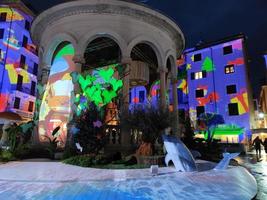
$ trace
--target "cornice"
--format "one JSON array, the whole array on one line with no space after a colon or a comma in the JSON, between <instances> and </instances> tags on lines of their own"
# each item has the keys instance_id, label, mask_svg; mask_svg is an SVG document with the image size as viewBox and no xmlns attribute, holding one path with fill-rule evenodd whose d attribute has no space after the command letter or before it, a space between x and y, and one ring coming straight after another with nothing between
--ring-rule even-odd
<instances>
[{"instance_id":1,"label":"cornice","mask_svg":"<svg viewBox=\"0 0 267 200\"><path fill-rule=\"evenodd\" d=\"M79 1L75 1L75 4L71 3L68 7L68 3L64 3L64 6L56 6L49 9L37 17L37 19L33 21L32 32L33 40L38 43L40 42L40 38L42 34L47 27L52 25L56 22L66 17L79 15L86 14L101 14L103 15L108 14L125 16L139 20L154 26L163 30L168 33L171 38L175 43L177 45L177 49L184 49L184 38L182 33L179 27L171 20L165 16L157 12L146 7L142 7L129 3L123 2L122 5L118 5L118 1L116 1L116 4L112 4L112 0L110 3L106 2L91 4L93 3L83 4L79 5Z\"/></svg>"}]
</instances>

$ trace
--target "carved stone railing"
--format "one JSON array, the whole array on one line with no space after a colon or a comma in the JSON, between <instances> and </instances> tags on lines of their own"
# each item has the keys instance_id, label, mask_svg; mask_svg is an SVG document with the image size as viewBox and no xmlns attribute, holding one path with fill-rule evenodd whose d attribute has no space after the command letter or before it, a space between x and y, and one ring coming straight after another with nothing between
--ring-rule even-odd
<instances>
[{"instance_id":1,"label":"carved stone railing","mask_svg":"<svg viewBox=\"0 0 267 200\"><path fill-rule=\"evenodd\" d=\"M121 144L121 130L119 126L108 126L106 129L106 136L107 144L112 145L116 145Z\"/></svg>"}]
</instances>

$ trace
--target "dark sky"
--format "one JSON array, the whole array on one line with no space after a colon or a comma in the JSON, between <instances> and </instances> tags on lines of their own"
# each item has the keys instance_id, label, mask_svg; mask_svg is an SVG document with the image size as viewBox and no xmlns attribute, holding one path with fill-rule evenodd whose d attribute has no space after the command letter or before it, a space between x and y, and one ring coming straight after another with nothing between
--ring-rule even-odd
<instances>
[{"instance_id":1,"label":"dark sky","mask_svg":"<svg viewBox=\"0 0 267 200\"><path fill-rule=\"evenodd\" d=\"M186 38L186 47L189 48L194 46L201 40L205 42L213 41L243 32L248 38L248 51L250 59L250 78L252 81L254 91L254 95L258 95L265 73L265 64L262 55L267 49L267 0L143 0L147 5L162 12L172 18L181 28ZM30 2L33 8L39 12L59 3L64 2L64 0L25 0L25 2Z\"/></svg>"}]
</instances>

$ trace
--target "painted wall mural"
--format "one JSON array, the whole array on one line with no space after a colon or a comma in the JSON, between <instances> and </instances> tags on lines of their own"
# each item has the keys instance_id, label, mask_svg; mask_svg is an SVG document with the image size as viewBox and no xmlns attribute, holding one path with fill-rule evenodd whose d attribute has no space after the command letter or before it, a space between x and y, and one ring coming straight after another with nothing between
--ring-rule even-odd
<instances>
[{"instance_id":1,"label":"painted wall mural","mask_svg":"<svg viewBox=\"0 0 267 200\"><path fill-rule=\"evenodd\" d=\"M71 111L71 94L74 88L72 81L71 74L75 69L75 63L73 62L74 50L72 44L66 44L56 54L52 64L48 80L40 109L39 118L39 136L41 141L46 140L45 135L51 138L51 133L56 127L60 126L60 129L58 133L61 145L64 145L66 141L67 131L67 123L68 123Z\"/></svg>"}]
</instances>

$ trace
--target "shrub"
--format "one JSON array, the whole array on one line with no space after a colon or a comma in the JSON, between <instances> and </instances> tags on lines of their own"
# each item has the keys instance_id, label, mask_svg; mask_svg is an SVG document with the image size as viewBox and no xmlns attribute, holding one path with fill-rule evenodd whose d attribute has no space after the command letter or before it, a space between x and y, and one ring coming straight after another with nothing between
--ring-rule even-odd
<instances>
[{"instance_id":1,"label":"shrub","mask_svg":"<svg viewBox=\"0 0 267 200\"><path fill-rule=\"evenodd\" d=\"M15 160L15 158L11 151L7 150L2 150L0 154L0 161L7 162L13 160Z\"/></svg>"},{"instance_id":2,"label":"shrub","mask_svg":"<svg viewBox=\"0 0 267 200\"><path fill-rule=\"evenodd\" d=\"M68 164L75 165L83 167L91 167L93 165L93 161L94 157L87 155L81 155L77 156L71 157L65 160L63 160L63 163Z\"/></svg>"},{"instance_id":3,"label":"shrub","mask_svg":"<svg viewBox=\"0 0 267 200\"><path fill-rule=\"evenodd\" d=\"M72 146L66 146L64 150L62 159L64 160L69 158L72 157L76 156L77 154L77 150Z\"/></svg>"},{"instance_id":4,"label":"shrub","mask_svg":"<svg viewBox=\"0 0 267 200\"><path fill-rule=\"evenodd\" d=\"M145 142L154 144L157 139L161 137L162 132L167 128L171 126L171 123L174 119L173 115L168 109L164 110L152 106L150 107L148 106L144 108L138 108L140 107L135 108L127 117L121 117L121 124L129 129L137 130L141 132L142 132L142 140Z\"/></svg>"},{"instance_id":5,"label":"shrub","mask_svg":"<svg viewBox=\"0 0 267 200\"><path fill-rule=\"evenodd\" d=\"M19 159L23 159L40 158L50 158L50 152L45 148L41 146L22 145L21 145L14 151L14 156Z\"/></svg>"}]
</instances>

